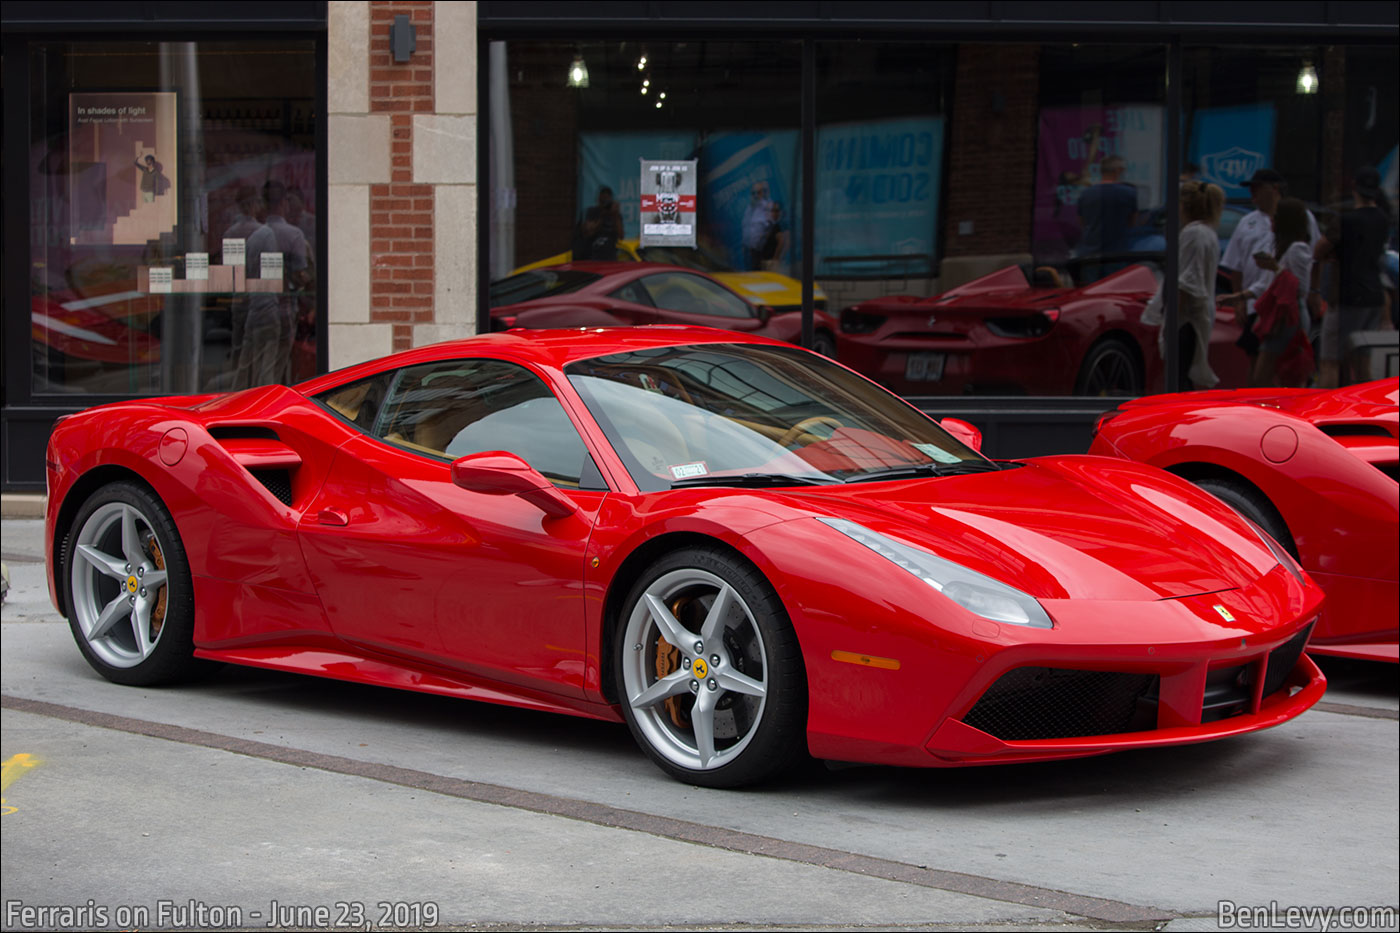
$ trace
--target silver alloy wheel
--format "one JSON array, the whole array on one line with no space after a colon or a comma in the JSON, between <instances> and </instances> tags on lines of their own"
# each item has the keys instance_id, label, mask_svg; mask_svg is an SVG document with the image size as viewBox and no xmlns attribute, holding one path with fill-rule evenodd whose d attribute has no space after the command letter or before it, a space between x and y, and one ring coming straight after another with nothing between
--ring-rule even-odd
<instances>
[{"instance_id":1,"label":"silver alloy wheel","mask_svg":"<svg viewBox=\"0 0 1400 933\"><path fill-rule=\"evenodd\" d=\"M636 724L650 746L671 763L687 769L705 771L722 767L741 755L759 729L767 702L768 682L763 637L752 613L736 590L720 576L689 566L666 573L654 580L632 607L624 632L623 687ZM668 658L675 658L675 667L667 672Z\"/></svg>"},{"instance_id":2,"label":"silver alloy wheel","mask_svg":"<svg viewBox=\"0 0 1400 933\"><path fill-rule=\"evenodd\" d=\"M74 540L70 582L73 612L80 630L90 650L102 661L115 668L133 668L152 656L164 629L164 612L167 575L161 556L164 550L149 517L127 502L109 502L97 508L86 520Z\"/></svg>"}]
</instances>

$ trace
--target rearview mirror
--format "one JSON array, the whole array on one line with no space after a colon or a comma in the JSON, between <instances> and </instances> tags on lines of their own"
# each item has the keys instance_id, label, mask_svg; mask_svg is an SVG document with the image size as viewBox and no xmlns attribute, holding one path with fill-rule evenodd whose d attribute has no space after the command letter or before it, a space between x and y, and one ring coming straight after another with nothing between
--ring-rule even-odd
<instances>
[{"instance_id":1,"label":"rearview mirror","mask_svg":"<svg viewBox=\"0 0 1400 933\"><path fill-rule=\"evenodd\" d=\"M981 453L982 435L980 430L969 422L955 418L943 418L939 423L949 434L975 451Z\"/></svg>"},{"instance_id":2,"label":"rearview mirror","mask_svg":"<svg viewBox=\"0 0 1400 933\"><path fill-rule=\"evenodd\" d=\"M491 451L468 455L455 460L451 466L451 477L454 485L473 492L491 495L514 495L526 500L554 518L565 517L577 512L577 505L519 456L505 451Z\"/></svg>"}]
</instances>

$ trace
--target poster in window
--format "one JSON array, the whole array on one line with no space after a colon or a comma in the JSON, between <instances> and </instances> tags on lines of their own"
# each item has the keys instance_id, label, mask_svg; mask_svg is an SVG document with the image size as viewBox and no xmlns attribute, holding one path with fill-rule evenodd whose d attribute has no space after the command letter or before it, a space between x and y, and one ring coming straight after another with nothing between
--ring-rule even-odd
<instances>
[{"instance_id":1,"label":"poster in window","mask_svg":"<svg viewBox=\"0 0 1400 933\"><path fill-rule=\"evenodd\" d=\"M640 242L642 246L665 246L696 247L696 192L697 160L651 160L643 158L641 162L640 197L641 231Z\"/></svg>"},{"instance_id":2,"label":"poster in window","mask_svg":"<svg viewBox=\"0 0 1400 933\"><path fill-rule=\"evenodd\" d=\"M174 91L135 91L131 92L82 92L69 94L69 127L71 242L75 245L143 245L175 230L178 218L177 95Z\"/></svg>"}]
</instances>

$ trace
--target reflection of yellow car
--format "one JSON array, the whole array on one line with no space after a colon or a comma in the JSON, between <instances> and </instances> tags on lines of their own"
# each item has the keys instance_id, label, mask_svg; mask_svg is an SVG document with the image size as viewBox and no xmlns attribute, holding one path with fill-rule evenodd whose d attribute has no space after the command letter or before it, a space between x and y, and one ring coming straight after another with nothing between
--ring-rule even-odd
<instances>
[{"instance_id":1,"label":"reflection of yellow car","mask_svg":"<svg viewBox=\"0 0 1400 933\"><path fill-rule=\"evenodd\" d=\"M773 272L763 271L742 272L734 270L713 254L701 248L665 247L641 247L637 239L625 239L618 242L616 260L621 261L666 263L706 272L755 305L765 305L778 312L801 309L801 281ZM572 252L565 252L516 268L515 273L572 262ZM817 310L826 310L826 298L820 286L814 286L814 302Z\"/></svg>"}]
</instances>

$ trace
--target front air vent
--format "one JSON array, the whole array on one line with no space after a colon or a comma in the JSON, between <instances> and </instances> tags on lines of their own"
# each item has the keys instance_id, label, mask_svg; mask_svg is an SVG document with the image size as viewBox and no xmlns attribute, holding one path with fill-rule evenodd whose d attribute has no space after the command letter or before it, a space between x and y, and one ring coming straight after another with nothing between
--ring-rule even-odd
<instances>
[{"instance_id":1,"label":"front air vent","mask_svg":"<svg viewBox=\"0 0 1400 933\"><path fill-rule=\"evenodd\" d=\"M1267 697L1281 688L1296 665L1302 653L1313 628L1312 622L1286 643L1270 652L1268 660L1262 696Z\"/></svg>"},{"instance_id":2,"label":"front air vent","mask_svg":"<svg viewBox=\"0 0 1400 933\"><path fill-rule=\"evenodd\" d=\"M1124 733L1154 729L1156 725L1156 696L1159 675L1033 667L1021 667L1003 674L983 695L962 721L1003 741L1050 739Z\"/></svg>"}]
</instances>

